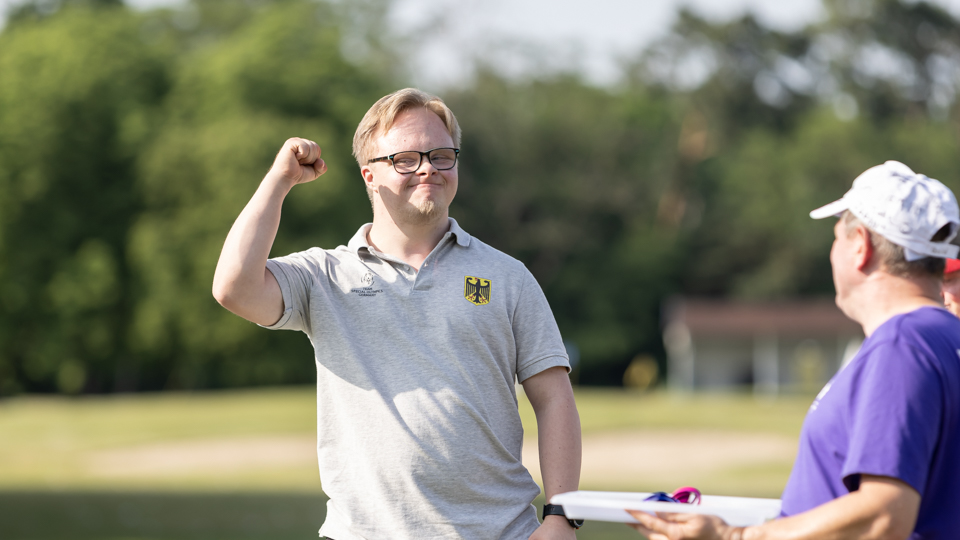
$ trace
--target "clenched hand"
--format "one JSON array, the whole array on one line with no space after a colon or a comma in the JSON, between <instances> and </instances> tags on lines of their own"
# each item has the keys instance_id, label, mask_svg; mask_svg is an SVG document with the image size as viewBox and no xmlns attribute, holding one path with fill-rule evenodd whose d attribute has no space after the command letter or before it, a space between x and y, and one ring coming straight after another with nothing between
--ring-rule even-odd
<instances>
[{"instance_id":1,"label":"clenched hand","mask_svg":"<svg viewBox=\"0 0 960 540\"><path fill-rule=\"evenodd\" d=\"M326 172L327 168L325 162L320 158L321 150L318 144L309 140L297 137L288 139L278 153L276 157L270 172L296 184L311 182Z\"/></svg>"}]
</instances>

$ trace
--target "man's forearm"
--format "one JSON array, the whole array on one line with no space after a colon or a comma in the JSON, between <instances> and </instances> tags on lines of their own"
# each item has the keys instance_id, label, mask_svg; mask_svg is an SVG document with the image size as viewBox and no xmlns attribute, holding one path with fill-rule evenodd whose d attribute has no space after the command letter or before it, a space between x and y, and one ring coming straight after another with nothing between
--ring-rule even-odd
<instances>
[{"instance_id":1,"label":"man's forearm","mask_svg":"<svg viewBox=\"0 0 960 540\"><path fill-rule=\"evenodd\" d=\"M632 526L645 536L660 534L670 539L709 540L906 540L915 528L921 496L907 484L897 479L887 477L863 475L859 489L800 514L745 528L729 526L716 516L680 514L651 514L635 510L628 511L639 523Z\"/></svg>"},{"instance_id":2,"label":"man's forearm","mask_svg":"<svg viewBox=\"0 0 960 540\"><path fill-rule=\"evenodd\" d=\"M578 490L581 464L581 436L579 418L571 395L570 404L556 404L538 416L538 440L540 464L545 496L548 501L555 494Z\"/></svg>"},{"instance_id":3,"label":"man's forearm","mask_svg":"<svg viewBox=\"0 0 960 540\"><path fill-rule=\"evenodd\" d=\"M882 477L864 477L859 490L834 500L802 514L769 522L761 526L748 528L742 534L742 540L804 540L808 539L827 540L856 539L869 540L904 540L909 537L915 525L919 507L920 498L918 493L901 481Z\"/></svg>"},{"instance_id":4,"label":"man's forearm","mask_svg":"<svg viewBox=\"0 0 960 540\"><path fill-rule=\"evenodd\" d=\"M553 368L530 378L524 385L525 390L537 417L538 429L538 440L540 464L545 496L549 500L554 495L578 489L581 464L581 431L579 418L573 394L566 371L562 368Z\"/></svg>"}]
</instances>

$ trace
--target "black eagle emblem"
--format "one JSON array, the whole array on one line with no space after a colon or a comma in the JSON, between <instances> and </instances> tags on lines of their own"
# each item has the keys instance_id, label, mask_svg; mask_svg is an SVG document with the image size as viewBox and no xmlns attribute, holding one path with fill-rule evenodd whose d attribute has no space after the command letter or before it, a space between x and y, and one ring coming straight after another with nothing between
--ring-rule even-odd
<instances>
[{"instance_id":1,"label":"black eagle emblem","mask_svg":"<svg viewBox=\"0 0 960 540\"><path fill-rule=\"evenodd\" d=\"M491 288L491 280L470 276L465 276L465 280L464 295L465 299L476 305L484 305L490 302Z\"/></svg>"}]
</instances>

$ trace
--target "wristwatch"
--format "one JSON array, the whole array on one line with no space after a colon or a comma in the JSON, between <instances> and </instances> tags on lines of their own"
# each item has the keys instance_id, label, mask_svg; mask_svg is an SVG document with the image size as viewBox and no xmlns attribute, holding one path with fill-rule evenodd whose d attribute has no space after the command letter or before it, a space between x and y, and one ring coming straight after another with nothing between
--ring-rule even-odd
<instances>
[{"instance_id":1,"label":"wristwatch","mask_svg":"<svg viewBox=\"0 0 960 540\"><path fill-rule=\"evenodd\" d=\"M565 513L561 505L545 504L543 507L542 519L549 515L558 515L566 517ZM585 520L581 519L578 520L566 519L572 528L577 529L583 526Z\"/></svg>"}]
</instances>

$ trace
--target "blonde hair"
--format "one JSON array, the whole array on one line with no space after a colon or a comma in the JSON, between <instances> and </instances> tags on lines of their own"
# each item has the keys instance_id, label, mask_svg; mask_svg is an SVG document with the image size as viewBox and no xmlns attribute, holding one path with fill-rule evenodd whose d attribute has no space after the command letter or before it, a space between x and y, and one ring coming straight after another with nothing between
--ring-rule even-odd
<instances>
[{"instance_id":1,"label":"blonde hair","mask_svg":"<svg viewBox=\"0 0 960 540\"><path fill-rule=\"evenodd\" d=\"M443 122L453 141L455 147L459 148L461 137L459 125L453 113L440 98L414 88L406 88L383 97L376 102L365 114L358 127L353 139L353 154L362 168L372 157L374 138L388 131L399 115L408 110L420 107L435 113Z\"/></svg>"}]
</instances>

